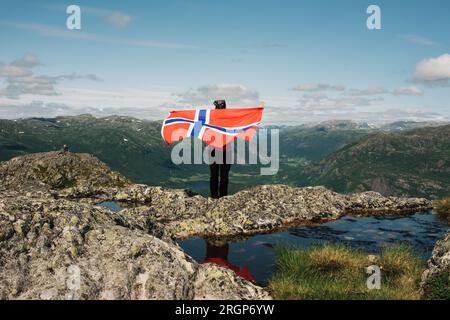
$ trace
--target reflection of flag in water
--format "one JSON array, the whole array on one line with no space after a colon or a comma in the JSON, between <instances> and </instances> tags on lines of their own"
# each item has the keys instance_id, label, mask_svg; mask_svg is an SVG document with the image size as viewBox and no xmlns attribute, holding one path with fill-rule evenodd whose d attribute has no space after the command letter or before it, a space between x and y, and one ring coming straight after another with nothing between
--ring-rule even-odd
<instances>
[{"instance_id":1,"label":"reflection of flag in water","mask_svg":"<svg viewBox=\"0 0 450 320\"><path fill-rule=\"evenodd\" d=\"M230 263L226 260L221 258L208 258L202 263L212 263L229 269L233 271L239 276L249 281L253 281L254 282L256 281L254 277L251 273L249 269L246 267L241 267L234 265Z\"/></svg>"},{"instance_id":2,"label":"reflection of flag in water","mask_svg":"<svg viewBox=\"0 0 450 320\"><path fill-rule=\"evenodd\" d=\"M161 133L166 143L170 144L187 137L196 137L204 141L208 144L220 148L239 137L250 141L256 130L257 125L261 122L263 107L257 107L255 108L225 109L214 109L171 111L167 119L164 120Z\"/></svg>"}]
</instances>

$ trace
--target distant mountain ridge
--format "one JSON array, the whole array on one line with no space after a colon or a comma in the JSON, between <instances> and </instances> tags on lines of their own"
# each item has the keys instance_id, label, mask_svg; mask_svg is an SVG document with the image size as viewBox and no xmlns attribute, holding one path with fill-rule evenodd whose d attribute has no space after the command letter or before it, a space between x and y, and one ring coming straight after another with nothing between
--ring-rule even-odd
<instances>
[{"instance_id":1,"label":"distant mountain ridge","mask_svg":"<svg viewBox=\"0 0 450 320\"><path fill-rule=\"evenodd\" d=\"M373 134L363 138L359 141L348 145L340 150L330 155L321 161L310 166L306 171L309 175L307 179L311 184L323 184L337 191L357 191L370 189L388 195L416 194L433 198L450 195L450 125L445 126L422 128L403 132L389 133L384 132Z\"/></svg>"},{"instance_id":2,"label":"distant mountain ridge","mask_svg":"<svg viewBox=\"0 0 450 320\"><path fill-rule=\"evenodd\" d=\"M168 187L189 187L199 192L207 192L209 171L207 165L175 166L170 159L171 147L166 145L160 136L161 122L143 120L122 116L112 116L100 118L85 114L77 116L68 116L53 118L35 118L12 120L0 120L0 160L8 160L16 156L39 152L60 150L65 143L71 151L93 154L109 165L113 169L120 172L134 181L154 185L160 185ZM353 124L345 123L347 125L319 126L280 127L280 140L281 166L278 176L259 176L259 166L233 166L232 175L234 175L230 187L232 193L253 185L268 183L290 183L289 177L298 172L298 167L312 161L316 161L346 145L368 134L366 130L352 130Z\"/></svg>"},{"instance_id":3,"label":"distant mountain ridge","mask_svg":"<svg viewBox=\"0 0 450 320\"><path fill-rule=\"evenodd\" d=\"M404 121L382 126L352 121L337 120L298 126L267 126L280 129L280 170L276 176L259 176L259 166L233 165L231 172L230 193L256 185L280 183L296 186L323 185L340 192L375 190L387 195L426 196L436 197L450 194L448 188L449 164L447 155L450 149L445 141L447 125L438 127L438 123ZM99 118L89 115L49 118L35 118L11 120L0 120L0 161L31 153L60 150L65 143L69 146L70 151L93 154L113 169L135 182L174 188L189 188L204 195L208 193L209 170L207 165L174 165L170 158L172 148L164 143L160 136L161 122L144 120L123 116L112 116ZM427 151L418 154L417 144L429 145ZM425 129L409 129L427 125Z\"/></svg>"}]
</instances>

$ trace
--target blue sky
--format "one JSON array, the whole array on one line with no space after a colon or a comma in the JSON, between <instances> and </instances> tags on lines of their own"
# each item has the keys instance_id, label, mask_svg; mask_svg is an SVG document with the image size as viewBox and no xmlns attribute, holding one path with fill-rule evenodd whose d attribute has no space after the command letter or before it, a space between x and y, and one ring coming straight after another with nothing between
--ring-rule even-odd
<instances>
[{"instance_id":1,"label":"blue sky","mask_svg":"<svg viewBox=\"0 0 450 320\"><path fill-rule=\"evenodd\" d=\"M163 119L170 109L209 106L215 98L227 98L230 107L249 107L263 103L266 107L265 122L290 124L335 119L350 119L369 122L403 120L450 120L450 34L450 1L406 1L320 0L312 1L238 0L224 1L183 0L147 1L38 1L2 0L0 14L0 117L9 118L74 114L89 112L98 115L121 114L150 119ZM81 30L66 30L66 7L72 3L81 7ZM381 8L382 30L368 30L366 26L367 8L372 3Z\"/></svg>"}]
</instances>

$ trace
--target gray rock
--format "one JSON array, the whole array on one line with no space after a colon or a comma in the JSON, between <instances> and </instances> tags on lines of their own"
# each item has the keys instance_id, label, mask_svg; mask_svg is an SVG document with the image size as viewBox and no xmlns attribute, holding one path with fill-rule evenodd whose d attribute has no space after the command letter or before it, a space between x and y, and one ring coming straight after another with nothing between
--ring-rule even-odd
<instances>
[{"instance_id":1,"label":"gray rock","mask_svg":"<svg viewBox=\"0 0 450 320\"><path fill-rule=\"evenodd\" d=\"M337 219L346 214L362 215L403 214L429 210L432 206L430 201L420 198L404 198L386 197L374 192L367 192L348 195L344 195L333 192L323 187L316 187L296 188L283 185L265 185L252 188L227 197L216 200L191 194L184 190L170 190L157 187L151 187L139 185L133 185L120 189L113 199L133 203L138 206L117 213L117 218L124 225L141 229L165 230L175 238L181 239L198 236L230 237L260 233L269 232L302 224L317 223Z\"/></svg>"},{"instance_id":2,"label":"gray rock","mask_svg":"<svg viewBox=\"0 0 450 320\"><path fill-rule=\"evenodd\" d=\"M422 274L420 286L421 293L425 298L436 299L443 299L450 300L450 231L448 231L445 237L437 242L433 250L431 258L427 261L427 268Z\"/></svg>"},{"instance_id":3,"label":"gray rock","mask_svg":"<svg viewBox=\"0 0 450 320\"><path fill-rule=\"evenodd\" d=\"M360 215L375 215L380 214L384 215L393 214L397 214L416 213L422 211L428 211L432 209L432 201L422 198L418 198L386 197L377 192L369 191L371 192L366 192L351 194L345 196L347 202L346 213Z\"/></svg>"},{"instance_id":4,"label":"gray rock","mask_svg":"<svg viewBox=\"0 0 450 320\"><path fill-rule=\"evenodd\" d=\"M214 297L244 299L265 299L271 297L265 290L239 277L229 270L219 267L198 264L189 257L173 242L166 242L143 231L124 227L115 224L113 215L108 209L61 199L29 197L11 193L0 198L0 299L198 299Z\"/></svg>"},{"instance_id":5,"label":"gray rock","mask_svg":"<svg viewBox=\"0 0 450 320\"><path fill-rule=\"evenodd\" d=\"M266 232L306 223L318 223L339 218L348 213L361 215L376 214L402 214L427 210L432 207L431 202L425 199L384 197L377 193L367 192L348 195L339 194L322 187L295 188L283 185L258 186L218 200L202 197L186 190L175 190L133 184L92 156L67 152L50 152L19 157L0 164L0 299L197 299L220 298L245 299L267 299L271 296L263 289L239 277L230 270L211 264L199 265L182 251L172 239L196 236L226 237ZM94 205L105 200L122 202L130 207L117 213ZM439 265L448 265L448 254L440 255L441 249L437 249L435 261L447 261Z\"/></svg>"},{"instance_id":6,"label":"gray rock","mask_svg":"<svg viewBox=\"0 0 450 320\"><path fill-rule=\"evenodd\" d=\"M265 300L270 299L269 294L258 287L249 283L244 279L235 276L234 272L228 269L224 269L214 264L209 263L201 265L198 271L194 285L194 299L203 300L241 300L239 299L250 300L254 299Z\"/></svg>"},{"instance_id":7,"label":"gray rock","mask_svg":"<svg viewBox=\"0 0 450 320\"><path fill-rule=\"evenodd\" d=\"M79 188L87 190L91 189L96 190L101 188L114 187L122 187L130 183L127 179L118 173L113 171L102 162L90 154L82 154L66 152L49 152L32 154L14 158L8 161L0 163L0 185L4 189L10 190L39 189L47 190L52 189L62 189Z\"/></svg>"}]
</instances>

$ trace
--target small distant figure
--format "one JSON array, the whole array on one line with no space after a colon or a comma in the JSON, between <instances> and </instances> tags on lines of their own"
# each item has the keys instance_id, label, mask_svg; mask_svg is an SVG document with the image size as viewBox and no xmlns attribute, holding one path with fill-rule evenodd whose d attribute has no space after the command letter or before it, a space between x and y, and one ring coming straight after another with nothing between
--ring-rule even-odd
<instances>
[{"instance_id":1,"label":"small distant figure","mask_svg":"<svg viewBox=\"0 0 450 320\"><path fill-rule=\"evenodd\" d=\"M67 153L69 150L68 146L65 144L63 146L63 153Z\"/></svg>"}]
</instances>

